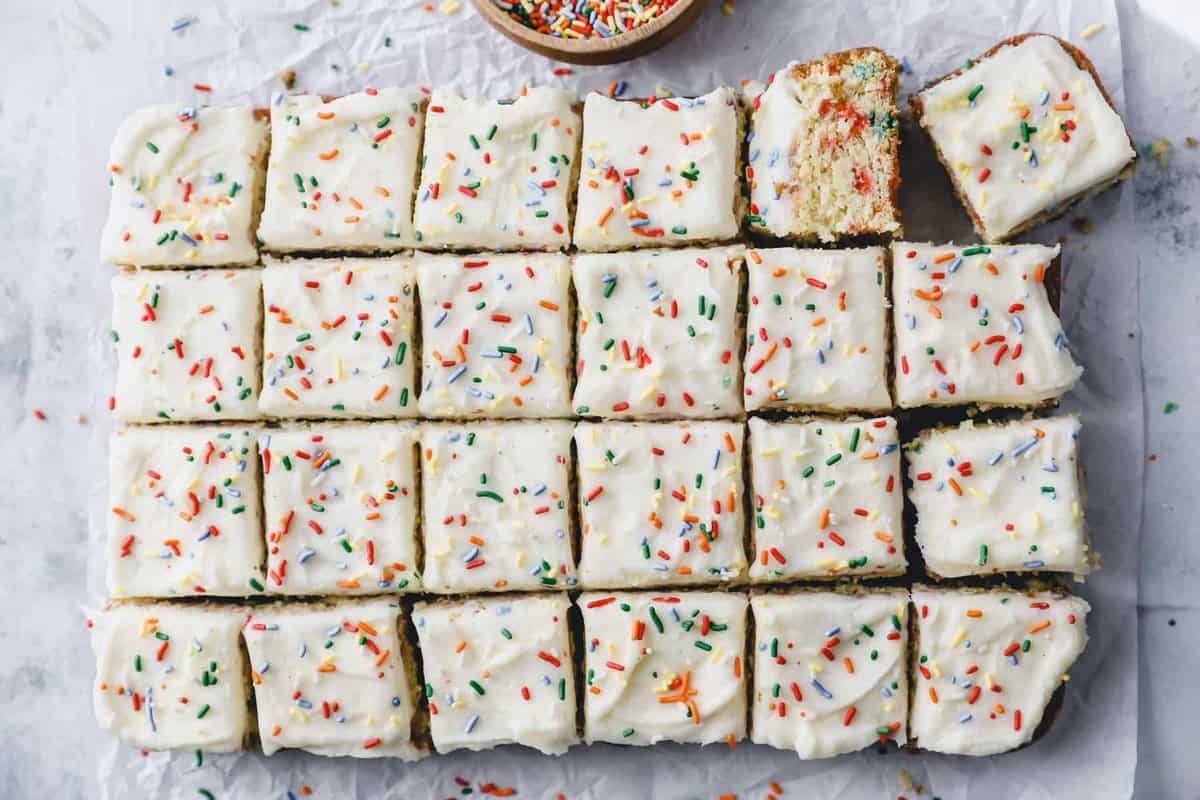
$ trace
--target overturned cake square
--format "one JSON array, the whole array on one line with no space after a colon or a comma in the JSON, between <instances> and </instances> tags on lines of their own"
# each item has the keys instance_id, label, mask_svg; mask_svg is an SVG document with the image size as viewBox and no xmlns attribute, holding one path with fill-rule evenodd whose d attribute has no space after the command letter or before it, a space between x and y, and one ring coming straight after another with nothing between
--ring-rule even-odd
<instances>
[{"instance_id":1,"label":"overturned cake square","mask_svg":"<svg viewBox=\"0 0 1200 800\"><path fill-rule=\"evenodd\" d=\"M413 616L422 654L426 701L429 709L433 743L440 754L459 749L482 750L505 744L519 744L556 756L577 742L574 664L568 619L569 599L561 592L422 602L414 608Z\"/></svg>"},{"instance_id":2,"label":"overturned cake square","mask_svg":"<svg viewBox=\"0 0 1200 800\"><path fill-rule=\"evenodd\" d=\"M259 445L263 468L263 505L266 522L267 570L266 590L272 594L310 595L374 594L409 591L419 587L417 485L415 458L417 431L411 423L330 423L262 432Z\"/></svg>"},{"instance_id":3,"label":"overturned cake square","mask_svg":"<svg viewBox=\"0 0 1200 800\"><path fill-rule=\"evenodd\" d=\"M260 327L262 270L151 271L121 272L112 278L113 303L111 336L117 356L117 374L112 406L117 418L130 423L242 420L256 419L261 367Z\"/></svg>"},{"instance_id":4,"label":"overturned cake square","mask_svg":"<svg viewBox=\"0 0 1200 800\"><path fill-rule=\"evenodd\" d=\"M573 260L574 283L578 299L575 410L581 416L628 419L732 417L742 413L740 355L742 329L739 305L743 250L739 247L577 254Z\"/></svg>"},{"instance_id":5,"label":"overturned cake square","mask_svg":"<svg viewBox=\"0 0 1200 800\"><path fill-rule=\"evenodd\" d=\"M254 431L239 427L158 426L120 429L110 437L108 534L106 548L108 593L114 598L212 595L237 596L262 592L264 547L260 507L261 479Z\"/></svg>"},{"instance_id":6,"label":"overturned cake square","mask_svg":"<svg viewBox=\"0 0 1200 800\"><path fill-rule=\"evenodd\" d=\"M889 355L885 249L875 247L845 250L818 250L785 248L749 249L745 260L749 283L744 399L747 410L823 411L886 410L891 406L888 378Z\"/></svg>"},{"instance_id":7,"label":"overturned cake square","mask_svg":"<svg viewBox=\"0 0 1200 800\"><path fill-rule=\"evenodd\" d=\"M328 100L316 95L276 96L271 107L271 149L268 161L265 202L258 233L265 249L274 252L351 251L393 251L416 244L411 219L427 96L417 89L392 88L372 89Z\"/></svg>"},{"instance_id":8,"label":"overturned cake square","mask_svg":"<svg viewBox=\"0 0 1200 800\"><path fill-rule=\"evenodd\" d=\"M744 440L742 423L718 421L664 423L582 423L575 429L581 528L580 582L587 588L613 588L670 585L718 584L744 581L747 566L744 543Z\"/></svg>"},{"instance_id":9,"label":"overturned cake square","mask_svg":"<svg viewBox=\"0 0 1200 800\"><path fill-rule=\"evenodd\" d=\"M258 261L255 231L262 204L263 184L268 147L268 128L265 116L250 107L180 107L161 105L137 110L122 122L112 144L109 163L111 199L108 218L102 234L101 253L104 259L123 266L197 267L202 266L248 266Z\"/></svg>"},{"instance_id":10,"label":"overturned cake square","mask_svg":"<svg viewBox=\"0 0 1200 800\"><path fill-rule=\"evenodd\" d=\"M1133 172L1136 156L1130 137L1090 60L1080 49L1059 38L1043 34L1026 34L1006 39L964 67L931 83L909 99L980 236L986 241L1008 241L1026 229L1065 213L1075 202L1118 183Z\"/></svg>"},{"instance_id":11,"label":"overturned cake square","mask_svg":"<svg viewBox=\"0 0 1200 800\"><path fill-rule=\"evenodd\" d=\"M797 580L902 575L907 567L903 538L903 500L900 477L900 451L896 421L889 417L851 421L811 420L770 421L757 418L750 419L751 482L754 504L751 528L753 560L749 573L754 582L767 583Z\"/></svg>"},{"instance_id":12,"label":"overturned cake square","mask_svg":"<svg viewBox=\"0 0 1200 800\"><path fill-rule=\"evenodd\" d=\"M263 382L259 408L265 416L283 418L399 418L416 416L416 275L410 260L400 257L376 259L306 259L269 262L262 274L265 315L263 337Z\"/></svg>"},{"instance_id":13,"label":"overturned cake square","mask_svg":"<svg viewBox=\"0 0 1200 800\"><path fill-rule=\"evenodd\" d=\"M646 746L665 741L700 744L721 743L732 747L747 735L746 690L748 675L745 660L748 600L744 594L694 591L675 594L590 592L582 594L577 602L583 614L585 659L584 712L586 741Z\"/></svg>"},{"instance_id":14,"label":"overturned cake square","mask_svg":"<svg viewBox=\"0 0 1200 800\"><path fill-rule=\"evenodd\" d=\"M585 99L582 159L573 242L580 251L602 251L687 244L712 244L736 239L742 201L738 179L742 116L732 89L721 87L699 98L656 97L646 101L613 99L594 92Z\"/></svg>"},{"instance_id":15,"label":"overturned cake square","mask_svg":"<svg viewBox=\"0 0 1200 800\"><path fill-rule=\"evenodd\" d=\"M569 246L581 125L576 96L559 88L526 88L516 99L501 101L462 97L453 91L435 90L428 105L420 182L415 207L414 222L418 246L429 249L480 250L561 250Z\"/></svg>"},{"instance_id":16,"label":"overturned cake square","mask_svg":"<svg viewBox=\"0 0 1200 800\"><path fill-rule=\"evenodd\" d=\"M916 539L930 574L941 578L1009 572L1062 572L1083 576L1093 567L1085 527L1078 447L1080 424L1078 417L1067 415L996 424L963 423L959 427L927 430L905 447L911 484L910 497L917 512Z\"/></svg>"},{"instance_id":17,"label":"overturned cake square","mask_svg":"<svg viewBox=\"0 0 1200 800\"><path fill-rule=\"evenodd\" d=\"M866 47L827 55L814 61L790 64L772 75L765 89L752 101L751 130L746 171L751 203L747 220L750 231L806 243L843 241L852 237L900 235L902 231L897 196L899 184L899 117L895 103L899 71L897 61L879 49Z\"/></svg>"},{"instance_id":18,"label":"overturned cake square","mask_svg":"<svg viewBox=\"0 0 1200 800\"><path fill-rule=\"evenodd\" d=\"M1048 280L1060 281L1059 245L973 245L896 243L892 245L896 400L900 407L964 405L1033 407L1051 403L1074 386L1082 371L1072 358L1063 329L1047 289Z\"/></svg>"}]
</instances>

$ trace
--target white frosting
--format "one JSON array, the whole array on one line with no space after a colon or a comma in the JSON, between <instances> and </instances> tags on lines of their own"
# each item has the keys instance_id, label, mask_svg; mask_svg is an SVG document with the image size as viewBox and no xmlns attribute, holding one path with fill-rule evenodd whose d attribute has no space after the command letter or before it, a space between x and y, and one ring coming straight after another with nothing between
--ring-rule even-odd
<instances>
[{"instance_id":1,"label":"white frosting","mask_svg":"<svg viewBox=\"0 0 1200 800\"><path fill-rule=\"evenodd\" d=\"M746 267L749 277L746 360L744 362L746 409L888 409L891 405L887 376L888 341L887 336L888 302L885 295L883 247L848 250L748 249Z\"/></svg>"},{"instance_id":2,"label":"white frosting","mask_svg":"<svg viewBox=\"0 0 1200 800\"><path fill-rule=\"evenodd\" d=\"M433 592L472 592L504 590L566 589L577 584L572 550L571 439L574 425L566 421L475 423L423 426L421 438L421 469L423 488L425 560L424 585Z\"/></svg>"},{"instance_id":3,"label":"white frosting","mask_svg":"<svg viewBox=\"0 0 1200 800\"><path fill-rule=\"evenodd\" d=\"M458 749L480 750L515 742L551 754L560 754L577 741L574 674L567 617L569 602L564 593L534 595L518 595L417 604L413 617L420 641L433 742L438 752L445 753Z\"/></svg>"},{"instance_id":4,"label":"white frosting","mask_svg":"<svg viewBox=\"0 0 1200 800\"><path fill-rule=\"evenodd\" d=\"M119 273L112 278L113 301L112 336L118 359L114 412L120 420L134 422L239 420L255 418L260 377L261 270L173 272L147 271Z\"/></svg>"},{"instance_id":5,"label":"white frosting","mask_svg":"<svg viewBox=\"0 0 1200 800\"><path fill-rule=\"evenodd\" d=\"M415 376L415 272L408 259L330 259L271 262L263 273L263 302L265 307L263 385L259 408L265 415L277 417L411 417L416 415Z\"/></svg>"},{"instance_id":6,"label":"white frosting","mask_svg":"<svg viewBox=\"0 0 1200 800\"><path fill-rule=\"evenodd\" d=\"M258 234L265 248L276 252L352 249L395 250L415 244L411 221L414 190L424 121L424 95L416 89L386 88L347 95L326 102L316 95L301 95L277 98L271 109L272 145L268 164L266 198Z\"/></svg>"},{"instance_id":7,"label":"white frosting","mask_svg":"<svg viewBox=\"0 0 1200 800\"><path fill-rule=\"evenodd\" d=\"M1072 388L1083 370L1071 358L1061 324L1050 304L1042 276L1059 252L1059 246L1023 245L967 246L902 243L892 244L896 399L901 408L975 403L1025 406L1056 398Z\"/></svg>"},{"instance_id":8,"label":"white frosting","mask_svg":"<svg viewBox=\"0 0 1200 800\"><path fill-rule=\"evenodd\" d=\"M424 754L424 748L411 741L416 677L403 655L403 614L396 601L379 599L320 606L266 606L253 609L243 630L251 665L260 741L267 756L283 748L297 748L323 756L392 757L413 760Z\"/></svg>"},{"instance_id":9,"label":"white frosting","mask_svg":"<svg viewBox=\"0 0 1200 800\"><path fill-rule=\"evenodd\" d=\"M201 749L207 752L230 752L244 749L250 724L244 659L238 632L245 616L244 609L227 606L170 604L125 604L101 611L88 611L92 647L97 663L93 695L94 709L98 724L132 746L150 750Z\"/></svg>"},{"instance_id":10,"label":"white frosting","mask_svg":"<svg viewBox=\"0 0 1200 800\"><path fill-rule=\"evenodd\" d=\"M176 266L251 265L258 259L253 229L263 182L263 163L267 150L267 123L250 107L220 108L181 108L162 104L138 110L125 119L113 140L109 163L111 194L109 216L102 235L101 256L106 260L129 266Z\"/></svg>"},{"instance_id":11,"label":"white frosting","mask_svg":"<svg viewBox=\"0 0 1200 800\"><path fill-rule=\"evenodd\" d=\"M581 250L604 250L735 239L740 226L736 213L739 162L738 111L733 91L723 86L700 98L660 98L645 108L640 102L615 100L593 92L586 97L583 119L584 133L574 236L574 244Z\"/></svg>"},{"instance_id":12,"label":"white frosting","mask_svg":"<svg viewBox=\"0 0 1200 800\"><path fill-rule=\"evenodd\" d=\"M893 741L905 745L908 701L907 658L908 592L904 590L847 593L804 591L788 595L769 594L752 597L756 642L753 706L753 742L796 751L801 759L818 759L856 751L878 742Z\"/></svg>"},{"instance_id":13,"label":"white frosting","mask_svg":"<svg viewBox=\"0 0 1200 800\"><path fill-rule=\"evenodd\" d=\"M242 596L262 590L264 549L259 503L260 485L254 431L232 427L165 427L124 429L114 433L110 440L107 588L111 597L149 597L211 595Z\"/></svg>"},{"instance_id":14,"label":"white frosting","mask_svg":"<svg viewBox=\"0 0 1200 800\"><path fill-rule=\"evenodd\" d=\"M927 431L907 448L912 501L917 511L916 538L929 571L943 578L1000 572L1051 571L1086 574L1090 568L1078 463L1079 419L1073 415L994 425L975 425L966 421L957 429Z\"/></svg>"},{"instance_id":15,"label":"white frosting","mask_svg":"<svg viewBox=\"0 0 1200 800\"><path fill-rule=\"evenodd\" d=\"M267 523L268 569L266 587L270 593L300 595L358 594L409 591L418 588L416 473L414 452L417 440L415 427L405 423L326 424L306 428L263 432L259 444L264 476L263 505Z\"/></svg>"},{"instance_id":16,"label":"white frosting","mask_svg":"<svg viewBox=\"0 0 1200 800\"><path fill-rule=\"evenodd\" d=\"M582 538L579 580L585 587L594 588L722 583L743 578L747 567L744 546L743 428L740 423L714 421L683 423L581 423L575 431Z\"/></svg>"},{"instance_id":17,"label":"white frosting","mask_svg":"<svg viewBox=\"0 0 1200 800\"><path fill-rule=\"evenodd\" d=\"M767 231L776 236L831 242L851 235L899 233L899 212L892 200L892 188L898 181L896 156L899 118L896 106L897 70L895 62L874 48L846 53L836 53L806 64L793 63L775 73L769 85L753 102L747 172L751 205L748 220L752 228Z\"/></svg>"},{"instance_id":18,"label":"white frosting","mask_svg":"<svg viewBox=\"0 0 1200 800\"><path fill-rule=\"evenodd\" d=\"M790 579L903 574L906 568L902 522L903 510L898 435L895 419L887 417L860 421L769 422L755 417L749 420L752 482L755 506L752 527L754 557L750 570L751 579L764 583Z\"/></svg>"},{"instance_id":19,"label":"white frosting","mask_svg":"<svg viewBox=\"0 0 1200 800\"><path fill-rule=\"evenodd\" d=\"M574 283L578 299L577 380L574 397L575 412L585 416L629 418L727 417L741 413L739 350L741 331L738 307L743 249L735 247L576 255L573 260Z\"/></svg>"},{"instance_id":20,"label":"white frosting","mask_svg":"<svg viewBox=\"0 0 1200 800\"><path fill-rule=\"evenodd\" d=\"M1124 125L1089 72L1078 67L1072 57L1053 36L1033 35L1017 45L1007 45L955 76L937 83L918 94L924 104L920 122L932 137L959 191L966 197L978 218L975 226L986 240L1002 240L1032 219L1079 194L1115 179L1135 157Z\"/></svg>"},{"instance_id":21,"label":"white frosting","mask_svg":"<svg viewBox=\"0 0 1200 800\"><path fill-rule=\"evenodd\" d=\"M1028 594L1004 590L983 592L917 588L911 593L918 621L918 639L914 648L913 701L909 724L910 735L922 750L965 755L990 755L1010 751L1030 741L1042 720L1048 702L1087 643L1086 618L1091 606L1075 596L1060 597L1049 592Z\"/></svg>"},{"instance_id":22,"label":"white frosting","mask_svg":"<svg viewBox=\"0 0 1200 800\"><path fill-rule=\"evenodd\" d=\"M745 658L747 599L744 595L720 592L687 592L676 595L645 593L583 593L578 601L584 621L585 661L585 737L587 741L649 746L664 741L701 744L735 742L746 736L746 671Z\"/></svg>"},{"instance_id":23,"label":"white frosting","mask_svg":"<svg viewBox=\"0 0 1200 800\"><path fill-rule=\"evenodd\" d=\"M417 256L422 315L423 385L418 407L422 417L566 417L570 412L568 372L570 368L571 322L570 276L567 257L560 254L482 254L470 256Z\"/></svg>"},{"instance_id":24,"label":"white frosting","mask_svg":"<svg viewBox=\"0 0 1200 800\"><path fill-rule=\"evenodd\" d=\"M581 124L576 108L578 98L564 90L540 87L527 89L512 102L463 98L451 91L435 89L428 106L421 177L414 217L419 246L434 248L513 250L564 249L570 242L570 199L574 191Z\"/></svg>"}]
</instances>

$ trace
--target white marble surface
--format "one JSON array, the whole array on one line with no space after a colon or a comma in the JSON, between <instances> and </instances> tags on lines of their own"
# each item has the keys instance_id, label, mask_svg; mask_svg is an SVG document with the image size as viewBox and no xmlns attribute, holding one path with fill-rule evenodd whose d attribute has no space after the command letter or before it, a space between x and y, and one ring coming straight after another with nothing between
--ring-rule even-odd
<instances>
[{"instance_id":1,"label":"white marble surface","mask_svg":"<svg viewBox=\"0 0 1200 800\"><path fill-rule=\"evenodd\" d=\"M77 607L85 599L86 539L85 499L96 478L86 471L89 428L75 417L102 413L88 386L90 308L107 301L96 295L96 220L83 220L81 196L94 191L96 153L104 153L113 125L79 116L84 96L106 92L125 108L152 94L159 75L135 73L119 86L106 85L70 67L85 60L66 57L81 50L96 53L108 46L105 30L131 25L136 5L98 0L5 0L0 43L9 59L0 81L0 237L6 248L0 284L8 311L0 321L0 399L10 443L7 491L0 498L6 526L0 530L0 549L14 569L0 585L0 712L0 797L91 797L93 758L103 736L95 727L87 697L92 669ZM1141 693L1138 797L1195 798L1200 794L1200 769L1191 728L1200 699L1194 669L1200 650L1193 633L1200 624L1200 592L1195 581L1200 557L1192 517L1180 499L1196 486L1185 458L1200 444L1199 339L1194 322L1200 285L1196 254L1200 236L1200 149L1185 149L1183 137L1200 133L1200 18L1194 0L1125 0L1120 3L1128 121L1138 145L1165 136L1174 144L1165 168L1146 158L1135 180L1137 226L1132 230L1141 278L1139 308L1146 402L1147 450L1158 457L1146 469L1141 586ZM60 147L65 127L95 128L96 146L85 153ZM255 41L229 41L229 60ZM31 608L56 624L28 624ZM1162 413L1168 400L1182 405L1174 415ZM183 68L189 57L184 46L175 66ZM33 419L35 407L48 414L45 423ZM737 14L753 13L752 3L742 2Z\"/></svg>"}]
</instances>

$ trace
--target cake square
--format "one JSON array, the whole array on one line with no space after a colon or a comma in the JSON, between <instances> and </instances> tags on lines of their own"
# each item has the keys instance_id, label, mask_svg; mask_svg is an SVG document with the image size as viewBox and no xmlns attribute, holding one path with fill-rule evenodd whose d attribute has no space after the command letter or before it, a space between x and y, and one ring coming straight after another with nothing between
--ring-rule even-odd
<instances>
[{"instance_id":1,"label":"cake square","mask_svg":"<svg viewBox=\"0 0 1200 800\"><path fill-rule=\"evenodd\" d=\"M722 86L699 98L653 98L647 101L616 100L594 92L584 99L582 160L573 243L582 251L602 251L692 243L699 244L734 240L739 232L741 195L738 176L742 118L733 90Z\"/></svg>"},{"instance_id":2,"label":"cake square","mask_svg":"<svg viewBox=\"0 0 1200 800\"><path fill-rule=\"evenodd\" d=\"M903 501L900 477L900 452L896 422L891 416L872 419L848 421L815 420L774 422L756 418L750 419L751 479L755 504L752 528L754 559L750 569L751 580L759 582L903 575L907 568L903 536Z\"/></svg>"},{"instance_id":3,"label":"cake square","mask_svg":"<svg viewBox=\"0 0 1200 800\"><path fill-rule=\"evenodd\" d=\"M570 245L572 201L578 170L578 156L581 125L576 96L564 90L541 87L526 89L511 102L462 97L451 91L435 89L428 107L421 175L414 219L419 247L473 250L560 250Z\"/></svg>"},{"instance_id":4,"label":"cake square","mask_svg":"<svg viewBox=\"0 0 1200 800\"><path fill-rule=\"evenodd\" d=\"M112 337L117 354L117 376L113 406L118 419L129 422L246 420L257 417L257 397L260 381L261 270L228 271L144 271L120 273L112 277L113 309Z\"/></svg>"},{"instance_id":5,"label":"cake square","mask_svg":"<svg viewBox=\"0 0 1200 800\"><path fill-rule=\"evenodd\" d=\"M263 388L258 406L265 416L292 418L311 417L403 418L416 416L417 402L415 397L416 327L415 270L406 258L326 259L269 262L263 273L264 331Z\"/></svg>"},{"instance_id":6,"label":"cake square","mask_svg":"<svg viewBox=\"0 0 1200 800\"><path fill-rule=\"evenodd\" d=\"M233 427L164 426L151 428L129 428L114 432L110 439L109 493L111 510L108 516L107 589L111 597L155 597L196 595L239 596L263 591L264 542L259 504L261 486L254 431Z\"/></svg>"},{"instance_id":7,"label":"cake square","mask_svg":"<svg viewBox=\"0 0 1200 800\"><path fill-rule=\"evenodd\" d=\"M579 415L621 418L707 418L736 416L742 411L739 354L742 332L739 304L743 249L739 247L575 255L572 265L578 301L575 409Z\"/></svg>"},{"instance_id":8,"label":"cake square","mask_svg":"<svg viewBox=\"0 0 1200 800\"><path fill-rule=\"evenodd\" d=\"M923 431L919 439L906 445L911 483L910 497L917 511L916 536L929 573L937 578L1010 572L1066 572L1084 576L1092 566L1085 526L1078 450L1079 418L1070 415L997 424L962 423L959 427Z\"/></svg>"},{"instance_id":9,"label":"cake square","mask_svg":"<svg viewBox=\"0 0 1200 800\"><path fill-rule=\"evenodd\" d=\"M896 399L901 408L971 404L1028 407L1050 402L1073 387L1082 371L1070 354L1061 323L1049 299L1046 280L1057 280L1060 248L1039 245L969 246L898 243L892 245Z\"/></svg>"},{"instance_id":10,"label":"cake square","mask_svg":"<svg viewBox=\"0 0 1200 800\"><path fill-rule=\"evenodd\" d=\"M1011 590L936 589L917 586L911 592L918 626L913 651L913 690L909 724L910 741L924 751L980 756L1011 751L1033 740L1055 695L1066 688L1067 673L1087 643L1086 617L1091 607L1079 597L1048 591L1022 593Z\"/></svg>"},{"instance_id":11,"label":"cake square","mask_svg":"<svg viewBox=\"0 0 1200 800\"><path fill-rule=\"evenodd\" d=\"M752 741L783 749L794 749L801 759L820 759L860 750L875 743L892 741L901 747L905 745L908 704L908 591L904 590L852 590L828 592L804 591L788 594L763 594L751 598L755 624L755 646Z\"/></svg>"},{"instance_id":12,"label":"cake square","mask_svg":"<svg viewBox=\"0 0 1200 800\"><path fill-rule=\"evenodd\" d=\"M109 214L102 236L101 253L103 259L124 266L218 266L253 265L258 259L255 230L262 201L264 168L268 147L267 119L250 107L202 108L161 105L137 110L122 122L112 144L109 163L111 196Z\"/></svg>"},{"instance_id":13,"label":"cake square","mask_svg":"<svg viewBox=\"0 0 1200 800\"><path fill-rule=\"evenodd\" d=\"M416 451L417 431L413 423L328 424L263 432L259 445L263 467L263 506L267 522L267 592L276 594L305 595L373 594L410 591L419 587Z\"/></svg>"},{"instance_id":14,"label":"cake square","mask_svg":"<svg viewBox=\"0 0 1200 800\"><path fill-rule=\"evenodd\" d=\"M300 749L319 755L368 758L397 757L410 762L424 755L427 748L417 740L417 727L424 721L417 719L418 678L405 636L406 616L393 598L332 603L258 606L252 609L243 630L251 665L260 741L267 756L283 748Z\"/></svg>"},{"instance_id":15,"label":"cake square","mask_svg":"<svg viewBox=\"0 0 1200 800\"><path fill-rule=\"evenodd\" d=\"M419 401L420 416L439 418L489 417L493 418L562 417L570 416L570 385L571 319L570 272L567 256L560 254L482 254L471 256L417 256L418 276L422 310L423 350L422 391Z\"/></svg>"},{"instance_id":16,"label":"cake square","mask_svg":"<svg viewBox=\"0 0 1200 800\"><path fill-rule=\"evenodd\" d=\"M746 736L746 672L744 663L747 632L747 597L727 592L687 592L666 597L650 593L584 593L577 602L583 614L586 676L584 707L586 741L651 746L661 741L703 744L720 742L732 745Z\"/></svg>"},{"instance_id":17,"label":"cake square","mask_svg":"<svg viewBox=\"0 0 1200 800\"><path fill-rule=\"evenodd\" d=\"M741 423L712 421L669 423L580 423L575 432L582 525L580 579L586 588L608 588L729 583L743 580L747 570L744 536L743 460L744 432Z\"/></svg>"},{"instance_id":18,"label":"cake square","mask_svg":"<svg viewBox=\"0 0 1200 800\"><path fill-rule=\"evenodd\" d=\"M1006 241L1033 226L1064 213L1076 201L1115 184L1132 173L1136 156L1128 133L1087 56L1070 43L1046 34L1026 34L1004 40L965 67L931 83L910 100L978 233L986 241Z\"/></svg>"},{"instance_id":19,"label":"cake square","mask_svg":"<svg viewBox=\"0 0 1200 800\"><path fill-rule=\"evenodd\" d=\"M420 90L391 87L364 91L328 100L316 95L275 96L270 113L272 146L268 162L264 210L257 234L265 249L275 252L289 252L330 250L383 251L412 247L416 242L411 220L424 121L425 96Z\"/></svg>"},{"instance_id":20,"label":"cake square","mask_svg":"<svg viewBox=\"0 0 1200 800\"><path fill-rule=\"evenodd\" d=\"M131 746L148 750L197 749L209 752L231 752L245 750L251 725L245 662L238 636L245 614L244 609L222 605L169 603L153 604L126 603L87 613L97 673L93 690L94 709L98 724Z\"/></svg>"},{"instance_id":21,"label":"cake square","mask_svg":"<svg viewBox=\"0 0 1200 800\"><path fill-rule=\"evenodd\" d=\"M834 411L890 409L891 401L888 385L888 303L885 291L885 249L874 247L848 250L750 249L746 261L749 283L744 393L747 410L769 409Z\"/></svg>"},{"instance_id":22,"label":"cake square","mask_svg":"<svg viewBox=\"0 0 1200 800\"><path fill-rule=\"evenodd\" d=\"M450 593L510 590L564 590L576 586L573 532L571 478L571 442L574 426L568 421L475 422L423 426L421 437L421 469L424 516L425 584L428 591Z\"/></svg>"},{"instance_id":23,"label":"cake square","mask_svg":"<svg viewBox=\"0 0 1200 800\"><path fill-rule=\"evenodd\" d=\"M560 754L577 741L575 679L568 623L569 601L564 593L500 596L418 604L413 613L424 665L425 687L434 746L443 754L457 749L482 750L505 744L521 744L548 754Z\"/></svg>"},{"instance_id":24,"label":"cake square","mask_svg":"<svg viewBox=\"0 0 1200 800\"><path fill-rule=\"evenodd\" d=\"M808 63L792 63L772 75L765 90L753 101L747 171L751 205L747 221L752 231L804 242L835 242L862 235L901 235L902 229L897 196L899 184L899 116L896 103L899 70L897 61L879 49L868 47L829 54Z\"/></svg>"}]
</instances>

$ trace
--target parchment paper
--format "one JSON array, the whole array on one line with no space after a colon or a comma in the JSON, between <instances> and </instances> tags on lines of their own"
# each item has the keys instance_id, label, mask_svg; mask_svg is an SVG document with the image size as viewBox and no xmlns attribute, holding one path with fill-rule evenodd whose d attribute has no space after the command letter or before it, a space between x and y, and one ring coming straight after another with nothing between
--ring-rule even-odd
<instances>
[{"instance_id":1,"label":"parchment paper","mask_svg":"<svg viewBox=\"0 0 1200 800\"><path fill-rule=\"evenodd\" d=\"M773 780L792 798L928 797L1025 799L1128 797L1132 792L1137 740L1137 565L1140 529L1143 422L1137 331L1137 277L1131 245L1133 193L1117 190L1070 216L1088 216L1095 227L1083 236L1063 222L1037 229L1025 240L1049 243L1066 235L1063 315L1074 352L1087 368L1082 383L1063 405L1082 413L1089 527L1103 567L1078 590L1093 604L1090 645L1072 673L1065 707L1051 733L1035 746L1009 755L980 759L869 752L812 763L764 746L577 747L558 759L511 746L484 753L432 757L411 766L388 760L325 759L300 753L207 756L198 768L193 754L144 753L121 746L101 731L96 794L109 798L162 797L195 799L201 787L221 798L284 798L308 786L315 798L414 798L463 796L462 778L477 797L484 782L515 789L520 797L635 798L765 797ZM79 1L58 20L77 45L74 68L86 77L63 98L79 110L78 149L61 157L74 162L84 227L78 241L97 244L108 201L105 168L108 142L124 114L150 103L267 103L283 68L296 70L296 89L337 95L371 85L440 85L492 96L512 96L525 84L563 85L584 92L624 79L629 97L651 95L659 86L686 95L765 76L788 62L851 46L878 45L911 65L901 84L903 96L1008 36L1036 29L1069 38L1089 53L1119 108L1124 104L1117 14L1111 0L1064 0L1057 4L1009 0L813 1L738 0L733 16L722 15L715 0L698 25L666 48L630 64L553 74L561 65L521 50L487 27L467 4L448 14L451 4L385 0L261 3L107 2L90 10ZM909 239L973 241L973 233L928 148L907 118L902 131L902 206ZM91 553L88 590L92 603L103 602L103 551L108 397L114 376L108 337L110 267L97 262L91 379L98 423L91 447L97 481L89 491ZM1079 34L1098 22L1104 28L1085 42ZM88 702L89 686L80 686L79 703Z\"/></svg>"}]
</instances>

